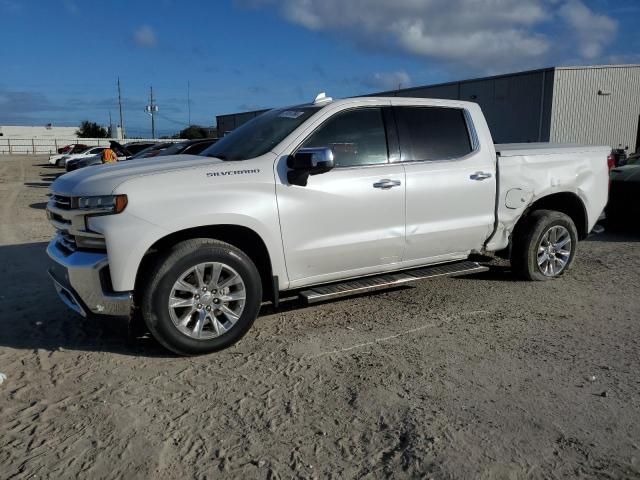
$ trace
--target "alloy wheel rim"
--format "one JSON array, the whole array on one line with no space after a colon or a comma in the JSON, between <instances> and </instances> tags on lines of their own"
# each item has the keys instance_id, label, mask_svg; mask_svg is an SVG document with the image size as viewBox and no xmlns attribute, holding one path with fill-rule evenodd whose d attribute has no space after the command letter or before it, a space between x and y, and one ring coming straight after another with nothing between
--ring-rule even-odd
<instances>
[{"instance_id":1,"label":"alloy wheel rim","mask_svg":"<svg viewBox=\"0 0 640 480\"><path fill-rule=\"evenodd\" d=\"M218 337L231 330L242 314L246 303L246 290L244 282L238 272L228 265L220 262L207 262L195 265L180 275L172 287L168 302L168 307L171 319L174 325L182 334L197 340L207 340Z\"/></svg>"},{"instance_id":2,"label":"alloy wheel rim","mask_svg":"<svg viewBox=\"0 0 640 480\"><path fill-rule=\"evenodd\" d=\"M537 255L537 263L540 271L544 276L553 277L559 275L567 266L571 257L572 248L572 244L570 232L563 226L557 225L550 228L542 237L538 246Z\"/></svg>"}]
</instances>

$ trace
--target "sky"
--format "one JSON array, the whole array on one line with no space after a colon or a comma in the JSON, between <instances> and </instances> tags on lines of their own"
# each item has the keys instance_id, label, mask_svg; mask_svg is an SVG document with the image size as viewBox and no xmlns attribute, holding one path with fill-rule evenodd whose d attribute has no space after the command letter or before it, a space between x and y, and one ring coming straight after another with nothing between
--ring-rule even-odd
<instances>
[{"instance_id":1,"label":"sky","mask_svg":"<svg viewBox=\"0 0 640 480\"><path fill-rule=\"evenodd\" d=\"M308 102L323 90L333 98L551 66L640 63L640 0L176 0L0 0L0 125L38 125L77 126L84 119L108 125L110 112L114 123L118 124L117 80L121 82L125 125L128 136L150 136L150 116L144 112L152 85L159 110L155 125L160 135L176 133L189 123L212 126L216 115Z\"/></svg>"}]
</instances>

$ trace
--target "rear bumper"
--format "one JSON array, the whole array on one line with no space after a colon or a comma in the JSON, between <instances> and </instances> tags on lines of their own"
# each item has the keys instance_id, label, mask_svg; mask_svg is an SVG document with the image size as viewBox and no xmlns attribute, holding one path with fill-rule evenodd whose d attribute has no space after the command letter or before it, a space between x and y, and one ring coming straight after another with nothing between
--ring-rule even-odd
<instances>
[{"instance_id":1,"label":"rear bumper","mask_svg":"<svg viewBox=\"0 0 640 480\"><path fill-rule=\"evenodd\" d=\"M48 272L61 299L68 307L83 316L98 315L129 317L133 306L132 292L113 292L110 285L107 253L79 251L69 252L61 247L57 236L48 244L47 253L52 261Z\"/></svg>"}]
</instances>

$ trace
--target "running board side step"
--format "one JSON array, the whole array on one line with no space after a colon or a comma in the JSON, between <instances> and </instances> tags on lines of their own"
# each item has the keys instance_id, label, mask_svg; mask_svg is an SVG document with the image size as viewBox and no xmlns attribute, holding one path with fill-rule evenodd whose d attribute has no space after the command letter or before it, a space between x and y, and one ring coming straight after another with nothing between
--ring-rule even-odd
<instances>
[{"instance_id":1,"label":"running board side step","mask_svg":"<svg viewBox=\"0 0 640 480\"><path fill-rule=\"evenodd\" d=\"M344 282L317 286L300 292L299 296L307 305L332 299L390 288L424 279L446 276L456 276L483 272L490 269L473 261L461 261L453 263L424 267L398 272L367 277Z\"/></svg>"}]
</instances>

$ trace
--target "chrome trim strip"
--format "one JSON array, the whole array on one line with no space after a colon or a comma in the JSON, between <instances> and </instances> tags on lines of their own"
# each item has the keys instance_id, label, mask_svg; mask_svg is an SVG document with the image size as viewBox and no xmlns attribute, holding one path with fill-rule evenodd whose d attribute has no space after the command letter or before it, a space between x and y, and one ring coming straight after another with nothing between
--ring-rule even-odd
<instances>
[{"instance_id":1,"label":"chrome trim strip","mask_svg":"<svg viewBox=\"0 0 640 480\"><path fill-rule=\"evenodd\" d=\"M467 126L468 132L470 137L472 149L472 153L479 150L480 146L479 138L473 122L471 113L467 109L463 109L465 119Z\"/></svg>"},{"instance_id":2,"label":"chrome trim strip","mask_svg":"<svg viewBox=\"0 0 640 480\"><path fill-rule=\"evenodd\" d=\"M69 254L62 251L56 236L47 247L47 253L53 262L65 270L64 279L56 275L54 269L50 269L50 275L55 276L55 283L62 287L73 299L78 301L80 308L90 313L94 314L129 317L133 306L132 292L109 292L104 290L100 273L102 269L108 266L108 258L106 253L98 252L75 251ZM67 306L78 311L66 301Z\"/></svg>"},{"instance_id":3,"label":"chrome trim strip","mask_svg":"<svg viewBox=\"0 0 640 480\"><path fill-rule=\"evenodd\" d=\"M472 150L464 156L424 160L410 160L404 161L400 160L390 163L410 164L429 163L463 161L471 157L480 152L481 147L475 126L473 123L471 114L467 109L458 107L433 107L436 108L450 108L458 110L462 110L464 116L470 143ZM415 106L418 108L428 108L430 107L419 106ZM402 105L409 108L411 105ZM402 144L401 139L399 139L401 146Z\"/></svg>"},{"instance_id":4,"label":"chrome trim strip","mask_svg":"<svg viewBox=\"0 0 640 480\"><path fill-rule=\"evenodd\" d=\"M96 215L101 214L110 213L114 210L111 208L104 208L84 209L80 208L72 209L62 209L55 206L56 201L50 200L47 205L47 209L51 212L64 217L73 216L77 216Z\"/></svg>"},{"instance_id":5,"label":"chrome trim strip","mask_svg":"<svg viewBox=\"0 0 640 480\"><path fill-rule=\"evenodd\" d=\"M300 297L309 304L321 301L359 294L401 285L425 279L446 276L456 276L487 271L488 267L467 260L458 262L421 267L403 271L375 275L336 283L314 286L299 293Z\"/></svg>"},{"instance_id":6,"label":"chrome trim strip","mask_svg":"<svg viewBox=\"0 0 640 480\"><path fill-rule=\"evenodd\" d=\"M83 317L87 318L87 315L83 308L80 305L80 303L72 292L61 285L50 271L47 271L48 275L53 282L59 297L67 307L79 314Z\"/></svg>"}]
</instances>

